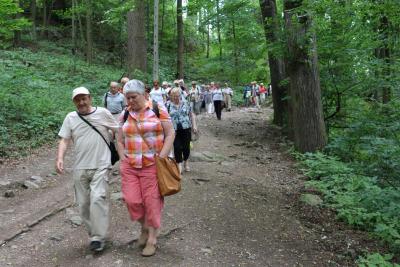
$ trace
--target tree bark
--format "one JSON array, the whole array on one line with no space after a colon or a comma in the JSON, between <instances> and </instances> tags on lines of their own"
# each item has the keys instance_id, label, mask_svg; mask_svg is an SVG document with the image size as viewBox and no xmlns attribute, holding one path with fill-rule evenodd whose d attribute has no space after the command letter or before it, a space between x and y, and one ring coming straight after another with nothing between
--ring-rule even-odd
<instances>
[{"instance_id":1,"label":"tree bark","mask_svg":"<svg viewBox=\"0 0 400 267\"><path fill-rule=\"evenodd\" d=\"M127 17L127 26L128 40L127 59L129 76L134 77L136 72L140 71L142 75L146 73L147 63L147 51L145 17L145 2L141 0L135 0L135 7L133 11L129 11Z\"/></svg>"},{"instance_id":2,"label":"tree bark","mask_svg":"<svg viewBox=\"0 0 400 267\"><path fill-rule=\"evenodd\" d=\"M87 42L86 51L86 60L90 65L93 61L93 47L92 28L92 4L91 0L87 0L86 3L87 3L86 10L86 38Z\"/></svg>"},{"instance_id":3,"label":"tree bark","mask_svg":"<svg viewBox=\"0 0 400 267\"><path fill-rule=\"evenodd\" d=\"M281 82L286 78L284 60L275 56L270 50L268 53L268 59L270 71L270 75L272 90L272 96L274 112L274 116L273 123L280 126L283 126L288 123L287 119L288 113L288 104L286 100L288 86ZM280 25L277 16L277 11L276 0L260 0L260 4L264 25L264 27L267 43L272 44L279 42L278 34L280 31ZM291 135L291 125L287 125L289 138Z\"/></svg>"},{"instance_id":4,"label":"tree bark","mask_svg":"<svg viewBox=\"0 0 400 267\"><path fill-rule=\"evenodd\" d=\"M315 33L310 32L311 20L310 15L303 11L292 11L302 5L302 1L290 1L286 0L284 3L285 11L285 25L287 32L287 37L288 51L290 56L288 64L288 69L290 80L289 99L292 110L292 114L294 131L294 140L295 148L302 153L307 152L314 152L318 150L323 149L327 142L327 136L323 116L319 75Z\"/></svg>"},{"instance_id":5,"label":"tree bark","mask_svg":"<svg viewBox=\"0 0 400 267\"><path fill-rule=\"evenodd\" d=\"M72 14L71 19L72 30L71 35L73 46L73 55L75 55L77 51L76 31L76 7L75 0L72 0L72 4L71 11Z\"/></svg>"},{"instance_id":6,"label":"tree bark","mask_svg":"<svg viewBox=\"0 0 400 267\"><path fill-rule=\"evenodd\" d=\"M32 31L31 36L32 34L32 40L35 41L37 40L36 25L36 19L37 9L36 0L32 0L30 4L31 19L32 23Z\"/></svg>"},{"instance_id":7,"label":"tree bark","mask_svg":"<svg viewBox=\"0 0 400 267\"><path fill-rule=\"evenodd\" d=\"M14 33L13 43L14 47L19 47L21 44L21 31L19 30L15 30ZM17 14L16 12L15 18L18 19L22 17L21 13L19 11ZM21 1L18 1L18 5L21 9L22 4Z\"/></svg>"},{"instance_id":8,"label":"tree bark","mask_svg":"<svg viewBox=\"0 0 400 267\"><path fill-rule=\"evenodd\" d=\"M158 13L159 9L159 0L154 0L154 36L153 40L154 44L153 53L153 80L158 80L159 78L159 51L158 32L158 21L159 17Z\"/></svg>"},{"instance_id":9,"label":"tree bark","mask_svg":"<svg viewBox=\"0 0 400 267\"><path fill-rule=\"evenodd\" d=\"M210 50L210 26L211 25L207 24L207 35L206 50L206 58L209 58Z\"/></svg>"},{"instance_id":10,"label":"tree bark","mask_svg":"<svg viewBox=\"0 0 400 267\"><path fill-rule=\"evenodd\" d=\"M43 37L47 36L47 0L43 0L43 12L42 25L41 36Z\"/></svg>"},{"instance_id":11,"label":"tree bark","mask_svg":"<svg viewBox=\"0 0 400 267\"><path fill-rule=\"evenodd\" d=\"M80 40L80 47L82 51L84 50L85 42L86 42L85 37L83 25L82 20L80 13L77 13L77 17L79 26ZM77 4L82 5L82 3L79 4L78 0L75 0L75 5L77 6L79 5Z\"/></svg>"},{"instance_id":12,"label":"tree bark","mask_svg":"<svg viewBox=\"0 0 400 267\"><path fill-rule=\"evenodd\" d=\"M232 16L232 28L233 46L234 65L234 69L235 75L234 80L235 84L238 84L239 82L239 71L238 69L239 65L239 61L237 48L236 31L235 22L235 18L236 17Z\"/></svg>"},{"instance_id":13,"label":"tree bark","mask_svg":"<svg viewBox=\"0 0 400 267\"><path fill-rule=\"evenodd\" d=\"M164 35L164 26L165 10L165 1L167 0L162 0L162 9L161 22L161 26L160 37L161 41Z\"/></svg>"},{"instance_id":14,"label":"tree bark","mask_svg":"<svg viewBox=\"0 0 400 267\"><path fill-rule=\"evenodd\" d=\"M72 50L73 71L75 74L76 68L76 60L77 48L77 44L76 31L77 33L76 26L76 5L75 0L72 0L71 3L71 23L72 27L71 31L72 45L73 45Z\"/></svg>"},{"instance_id":15,"label":"tree bark","mask_svg":"<svg viewBox=\"0 0 400 267\"><path fill-rule=\"evenodd\" d=\"M219 0L216 0L217 19L217 32L219 47L219 57L221 61L222 59L222 44L221 35L220 18L220 13Z\"/></svg>"},{"instance_id":16,"label":"tree bark","mask_svg":"<svg viewBox=\"0 0 400 267\"><path fill-rule=\"evenodd\" d=\"M378 31L381 41L381 47L378 48L376 52L377 58L382 60L383 67L382 70L378 72L380 77L377 79L385 81L380 84L382 84L381 88L382 94L382 103L385 104L391 101L391 90L389 86L385 84L390 78L390 49L388 44L389 40L389 21L386 15L381 16Z\"/></svg>"},{"instance_id":17,"label":"tree bark","mask_svg":"<svg viewBox=\"0 0 400 267\"><path fill-rule=\"evenodd\" d=\"M177 54L177 78L183 79L184 77L184 48L183 23L183 19L182 0L177 0L177 34L178 32L177 41L178 45Z\"/></svg>"}]
</instances>

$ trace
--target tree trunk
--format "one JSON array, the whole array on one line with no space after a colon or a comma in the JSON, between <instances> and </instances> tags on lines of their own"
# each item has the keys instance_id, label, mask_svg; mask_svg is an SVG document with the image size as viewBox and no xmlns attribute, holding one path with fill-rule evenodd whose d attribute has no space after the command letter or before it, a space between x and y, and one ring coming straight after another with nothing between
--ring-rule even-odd
<instances>
[{"instance_id":1,"label":"tree trunk","mask_svg":"<svg viewBox=\"0 0 400 267\"><path fill-rule=\"evenodd\" d=\"M220 23L220 13L219 0L216 0L217 17L217 32L219 47L219 57L221 61L222 59L222 45Z\"/></svg>"},{"instance_id":2,"label":"tree trunk","mask_svg":"<svg viewBox=\"0 0 400 267\"><path fill-rule=\"evenodd\" d=\"M153 80L158 80L159 78L159 51L158 32L158 23L159 15L158 17L159 5L159 0L154 0L154 33L153 43L154 41L153 55L154 59L153 64Z\"/></svg>"},{"instance_id":3,"label":"tree trunk","mask_svg":"<svg viewBox=\"0 0 400 267\"><path fill-rule=\"evenodd\" d=\"M288 68L290 80L289 99L292 109L292 114L294 130L294 140L295 148L302 153L307 152L314 152L318 150L323 149L327 142L326 130L323 117L319 76L315 34L310 31L311 21L310 15L303 11L292 11L302 5L302 1L287 1L284 2L285 12L285 25L287 32L288 51L290 56L288 64Z\"/></svg>"},{"instance_id":4,"label":"tree trunk","mask_svg":"<svg viewBox=\"0 0 400 267\"><path fill-rule=\"evenodd\" d=\"M147 32L146 36L146 40L148 43L152 43L149 41L151 40L150 27L151 22L150 15L150 0L146 0L146 31Z\"/></svg>"},{"instance_id":5,"label":"tree trunk","mask_svg":"<svg viewBox=\"0 0 400 267\"><path fill-rule=\"evenodd\" d=\"M177 78L179 78L183 79L184 77L184 44L183 27L182 0L177 0L177 34L178 32L177 40L178 44L177 55Z\"/></svg>"},{"instance_id":6,"label":"tree trunk","mask_svg":"<svg viewBox=\"0 0 400 267\"><path fill-rule=\"evenodd\" d=\"M37 9L36 0L32 0L30 4L31 19L32 23L32 31L31 36L32 34L32 40L35 41L37 40L36 25L36 17Z\"/></svg>"},{"instance_id":7,"label":"tree trunk","mask_svg":"<svg viewBox=\"0 0 400 267\"><path fill-rule=\"evenodd\" d=\"M90 65L93 61L93 48L92 29L92 4L91 0L87 0L86 3L87 3L86 10L86 38L87 42L86 51L86 60Z\"/></svg>"},{"instance_id":8,"label":"tree trunk","mask_svg":"<svg viewBox=\"0 0 400 267\"><path fill-rule=\"evenodd\" d=\"M72 15L71 20L72 30L71 34L73 47L73 55L75 55L77 51L76 33L76 7L75 0L72 0L72 4L71 11Z\"/></svg>"},{"instance_id":9,"label":"tree trunk","mask_svg":"<svg viewBox=\"0 0 400 267\"><path fill-rule=\"evenodd\" d=\"M43 37L47 36L47 0L43 0L43 12L42 25L41 36Z\"/></svg>"},{"instance_id":10,"label":"tree trunk","mask_svg":"<svg viewBox=\"0 0 400 267\"><path fill-rule=\"evenodd\" d=\"M165 9L165 1L167 0L162 0L162 9L161 22L161 26L160 37L161 41L164 35L164 25Z\"/></svg>"},{"instance_id":11,"label":"tree trunk","mask_svg":"<svg viewBox=\"0 0 400 267\"><path fill-rule=\"evenodd\" d=\"M14 47L19 47L21 44L21 31L19 30L15 30L14 32L14 36L13 43ZM20 12L19 12L17 13L16 13L15 17L16 19L20 19L22 16ZM18 1L18 5L21 9L22 6L21 3L22 5L21 1Z\"/></svg>"},{"instance_id":12,"label":"tree trunk","mask_svg":"<svg viewBox=\"0 0 400 267\"><path fill-rule=\"evenodd\" d=\"M54 1L52 0L50 3L49 8L48 6L47 17L46 27L48 27L50 25L51 19L51 14L53 9L54 3ZM48 30L47 33L48 35Z\"/></svg>"},{"instance_id":13,"label":"tree trunk","mask_svg":"<svg viewBox=\"0 0 400 267\"><path fill-rule=\"evenodd\" d=\"M289 122L286 120L288 113L288 104L286 100L287 92L287 85L281 83L286 77L284 62L282 59L278 58L270 51L268 53L268 57L272 90L272 96L274 112L274 124L281 126L283 126ZM280 26L277 15L277 11L276 0L260 0L260 4L267 44L274 44L279 42L279 38ZM291 126L287 124L289 138L291 135Z\"/></svg>"},{"instance_id":14,"label":"tree trunk","mask_svg":"<svg viewBox=\"0 0 400 267\"><path fill-rule=\"evenodd\" d=\"M235 18L236 17L232 16L232 28L233 46L234 65L234 71L235 75L234 80L235 84L238 84L239 82L239 71L238 69L239 65L239 61L237 48L236 31L235 22Z\"/></svg>"},{"instance_id":15,"label":"tree trunk","mask_svg":"<svg viewBox=\"0 0 400 267\"><path fill-rule=\"evenodd\" d=\"M378 71L379 75L378 80L383 80L381 89L382 93L382 103L387 104L391 99L391 91L390 87L386 84L390 79L390 51L388 43L389 41L389 21L386 15L382 15L379 26L378 31L381 40L381 47L378 48L376 52L377 58L382 60L382 64L383 66L382 71Z\"/></svg>"},{"instance_id":16,"label":"tree trunk","mask_svg":"<svg viewBox=\"0 0 400 267\"><path fill-rule=\"evenodd\" d=\"M84 50L85 42L86 42L85 38L83 25L82 20L80 13L77 13L77 17L79 26L80 40L80 47L82 51ZM75 0L75 5L78 6L78 0Z\"/></svg>"},{"instance_id":17,"label":"tree trunk","mask_svg":"<svg viewBox=\"0 0 400 267\"><path fill-rule=\"evenodd\" d=\"M135 0L135 7L134 11L128 12L127 19L128 46L127 49L127 59L129 76L133 78L138 70L141 74L145 74L147 66L147 52L145 20L145 2L141 0Z\"/></svg>"},{"instance_id":18,"label":"tree trunk","mask_svg":"<svg viewBox=\"0 0 400 267\"><path fill-rule=\"evenodd\" d=\"M211 25L207 24L207 37L206 52L206 58L209 58L210 50L210 26Z\"/></svg>"}]
</instances>

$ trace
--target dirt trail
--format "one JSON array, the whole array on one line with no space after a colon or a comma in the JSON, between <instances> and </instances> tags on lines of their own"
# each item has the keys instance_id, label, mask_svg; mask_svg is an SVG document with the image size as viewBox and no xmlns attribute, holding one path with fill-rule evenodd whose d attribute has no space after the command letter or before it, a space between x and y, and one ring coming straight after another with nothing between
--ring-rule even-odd
<instances>
[{"instance_id":1,"label":"dirt trail","mask_svg":"<svg viewBox=\"0 0 400 267\"><path fill-rule=\"evenodd\" d=\"M358 234L332 222L330 213L317 208L309 209L298 203L298 193L302 189L303 177L297 172L292 160L279 145L278 131L269 123L272 110L236 109L232 112L224 113L222 121L206 115L199 116L200 139L194 144L190 173L184 173L183 191L177 195L166 198L162 232L159 240L157 254L150 258L142 258L135 242L140 228L129 221L125 206L118 198L120 176L112 175L111 193L113 197L110 236L105 251L100 255L92 255L87 247L87 236L83 227L71 223L76 208L63 209L73 202L72 185L70 172L63 176L54 176L54 165L55 149L50 149L41 155L28 159L21 165L0 167L0 192L2 197L7 189L13 191L16 196L9 198L1 197L0 208L0 242L20 233L0 247L0 266L195 266L353 266L356 251L350 247L361 240ZM24 189L19 185L33 175L39 175L44 178L39 189ZM309 215L314 213L328 214L321 225L320 217L312 223ZM31 227L25 227L32 222L37 222Z\"/></svg>"}]
</instances>

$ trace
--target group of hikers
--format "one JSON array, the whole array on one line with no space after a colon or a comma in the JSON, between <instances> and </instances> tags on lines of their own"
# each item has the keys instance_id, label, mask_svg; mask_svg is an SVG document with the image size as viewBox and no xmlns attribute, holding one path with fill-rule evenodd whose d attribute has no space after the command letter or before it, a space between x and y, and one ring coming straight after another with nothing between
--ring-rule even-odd
<instances>
[{"instance_id":1,"label":"group of hikers","mask_svg":"<svg viewBox=\"0 0 400 267\"><path fill-rule=\"evenodd\" d=\"M182 80L175 80L173 86L167 82L163 82L160 87L158 81L154 81L152 89L141 81L124 77L119 82L111 82L109 90L103 97L103 107L92 106L92 95L86 87L75 88L72 92L72 100L76 107L76 111L68 113L64 120L58 135L60 136L56 162L57 173L65 173L64 158L68 147L72 143L75 154L73 174L75 197L83 221L90 237L90 250L103 251L109 224L108 174L112 169L110 147L111 141L116 141L118 154L120 159L121 188L122 196L132 220L141 223L141 233L137 244L143 248L141 255L152 256L156 251L157 236L160 228L164 201L158 189L155 155L164 158L173 155L179 167L179 171L190 171L189 161L191 136L198 132L196 116L203 111L209 114L217 113L217 120L221 120L221 111L224 105L227 111L231 110L233 91L225 82L223 89L218 82L199 86L195 80L188 89ZM262 93L259 87L258 92Z\"/></svg>"},{"instance_id":2,"label":"group of hikers","mask_svg":"<svg viewBox=\"0 0 400 267\"><path fill-rule=\"evenodd\" d=\"M257 81L253 81L249 84L244 86L243 93L244 105L247 107L251 106L251 105L256 107L259 108L261 104L262 104L266 101L266 97L270 96L272 93L272 89L271 84L267 84L269 85L265 87L263 83L257 84Z\"/></svg>"}]
</instances>

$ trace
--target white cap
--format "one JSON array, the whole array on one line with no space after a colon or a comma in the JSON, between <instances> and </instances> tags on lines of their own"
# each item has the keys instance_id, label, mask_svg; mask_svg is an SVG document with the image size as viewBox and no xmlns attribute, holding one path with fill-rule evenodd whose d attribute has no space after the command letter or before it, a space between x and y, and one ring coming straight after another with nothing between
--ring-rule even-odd
<instances>
[{"instance_id":1,"label":"white cap","mask_svg":"<svg viewBox=\"0 0 400 267\"><path fill-rule=\"evenodd\" d=\"M88 89L84 87L77 87L79 88L75 88L72 93L72 100L78 95L82 94L85 95L90 95L90 93Z\"/></svg>"},{"instance_id":2,"label":"white cap","mask_svg":"<svg viewBox=\"0 0 400 267\"><path fill-rule=\"evenodd\" d=\"M143 95L145 91L145 87L143 83L144 82L142 82L138 80L134 79L132 80L131 80L124 85L123 92L124 94L129 93L136 93L141 94Z\"/></svg>"}]
</instances>

